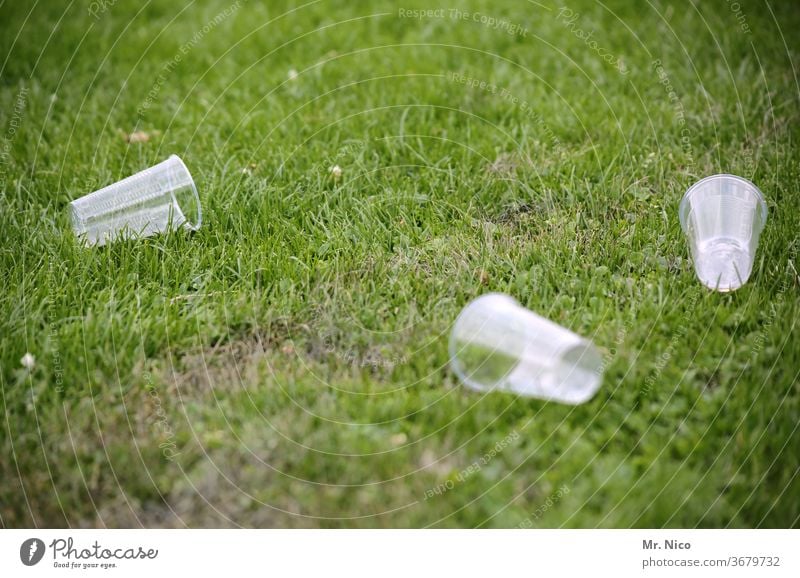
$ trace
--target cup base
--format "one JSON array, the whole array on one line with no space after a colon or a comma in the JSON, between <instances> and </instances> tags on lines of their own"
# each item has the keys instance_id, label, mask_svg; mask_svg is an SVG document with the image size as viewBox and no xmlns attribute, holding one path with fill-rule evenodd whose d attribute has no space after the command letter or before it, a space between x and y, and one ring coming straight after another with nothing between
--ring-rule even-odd
<instances>
[{"instance_id":1,"label":"cup base","mask_svg":"<svg viewBox=\"0 0 800 578\"><path fill-rule=\"evenodd\" d=\"M734 291L743 285L749 278L752 268L752 258L748 250L735 240L728 238L719 238L703 242L697 248L695 259L695 271L701 283L710 289L722 292Z\"/></svg>"}]
</instances>

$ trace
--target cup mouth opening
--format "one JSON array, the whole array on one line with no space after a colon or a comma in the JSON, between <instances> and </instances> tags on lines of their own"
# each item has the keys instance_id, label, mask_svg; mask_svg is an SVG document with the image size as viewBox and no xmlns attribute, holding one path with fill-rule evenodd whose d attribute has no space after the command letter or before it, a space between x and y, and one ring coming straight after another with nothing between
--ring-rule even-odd
<instances>
[{"instance_id":1,"label":"cup mouth opening","mask_svg":"<svg viewBox=\"0 0 800 578\"><path fill-rule=\"evenodd\" d=\"M72 230L79 243L84 246L88 247L92 245L87 236L86 227L86 219L82 217L78 205L77 206L74 201L69 204L69 217Z\"/></svg>"},{"instance_id":2,"label":"cup mouth opening","mask_svg":"<svg viewBox=\"0 0 800 578\"><path fill-rule=\"evenodd\" d=\"M456 332L455 329L476 305L490 299L494 299L501 298L507 301L509 305L520 306L518 301L512 297L506 294L497 292L491 292L479 296L471 300L464 306L451 327L448 346L449 360L450 367L460 381L471 389L478 391L484 391L494 388L497 384L487 385L471 379L462 366L458 355L459 351L459 347L455 336Z\"/></svg>"},{"instance_id":3,"label":"cup mouth opening","mask_svg":"<svg viewBox=\"0 0 800 578\"><path fill-rule=\"evenodd\" d=\"M686 233L687 219L691 209L690 199L694 194L699 189L708 182L721 179L731 179L740 182L751 193L758 203L760 228L766 223L767 207L766 199L763 193L754 183L747 179L736 175L725 173L720 173L705 177L691 185L684 194L680 202L679 209L679 216L682 229Z\"/></svg>"},{"instance_id":4,"label":"cup mouth opening","mask_svg":"<svg viewBox=\"0 0 800 578\"><path fill-rule=\"evenodd\" d=\"M78 209L74 201L69 203L69 211L70 221L72 226L75 231L80 231L83 227L84 221L81 217Z\"/></svg>"},{"instance_id":5,"label":"cup mouth opening","mask_svg":"<svg viewBox=\"0 0 800 578\"><path fill-rule=\"evenodd\" d=\"M470 389L481 392L490 391L499 385L499 383L491 384L480 383L470 378L467 374L465 370L461 367L461 363L458 357L454 355L451 350L450 363L450 367L460 382Z\"/></svg>"},{"instance_id":6,"label":"cup mouth opening","mask_svg":"<svg viewBox=\"0 0 800 578\"><path fill-rule=\"evenodd\" d=\"M199 194L194 180L188 168L183 160L178 155L172 154L169 158L178 162L188 178L191 187L193 199L196 209L196 215L190 214L191 212L186 212L176 198L175 201L179 208L185 218L184 226L190 230L195 231L199 229L202 223L202 209Z\"/></svg>"}]
</instances>

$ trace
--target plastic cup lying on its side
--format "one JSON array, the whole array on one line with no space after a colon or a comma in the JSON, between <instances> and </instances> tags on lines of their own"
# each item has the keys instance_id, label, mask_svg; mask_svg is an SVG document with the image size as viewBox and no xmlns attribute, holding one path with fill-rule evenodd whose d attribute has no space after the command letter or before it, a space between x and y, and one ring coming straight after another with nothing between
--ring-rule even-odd
<instances>
[{"instance_id":1,"label":"plastic cup lying on its side","mask_svg":"<svg viewBox=\"0 0 800 578\"><path fill-rule=\"evenodd\" d=\"M767 206L763 194L752 182L737 176L726 174L720 174L707 177L699 181L687 190L680 204L679 211L681 226L688 239L696 274L702 284L711 289L723 292L734 291L746 283L751 274L759 238L767 219Z\"/></svg>"},{"instance_id":2,"label":"plastic cup lying on its side","mask_svg":"<svg viewBox=\"0 0 800 578\"><path fill-rule=\"evenodd\" d=\"M145 237L181 228L195 230L199 228L202 220L199 196L193 180L184 162L177 155L171 155L167 160L74 201L70 204L72 224L75 233L89 246L100 246L117 239Z\"/></svg>"},{"instance_id":3,"label":"plastic cup lying on its side","mask_svg":"<svg viewBox=\"0 0 800 578\"><path fill-rule=\"evenodd\" d=\"M598 351L591 342L521 306L517 301L506 295L493 293L479 297L467 305L458 316L450 335L450 365L457 375L469 388L482 391L501 390L527 396L573 404L583 403L593 396L601 384L603 369L603 361Z\"/></svg>"}]
</instances>

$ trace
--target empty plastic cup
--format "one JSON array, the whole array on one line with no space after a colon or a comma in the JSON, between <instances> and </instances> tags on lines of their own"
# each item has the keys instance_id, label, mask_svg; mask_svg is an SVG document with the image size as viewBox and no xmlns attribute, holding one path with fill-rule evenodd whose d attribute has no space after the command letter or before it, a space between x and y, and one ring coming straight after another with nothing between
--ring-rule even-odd
<instances>
[{"instance_id":1,"label":"empty plastic cup","mask_svg":"<svg viewBox=\"0 0 800 578\"><path fill-rule=\"evenodd\" d=\"M591 342L521 306L517 301L507 295L492 293L477 298L464 308L455 322L450 339L450 363L457 376L470 388L481 391L501 390L527 396L573 404L585 402L595 394L601 383L603 368L602 358Z\"/></svg>"},{"instance_id":2,"label":"empty plastic cup","mask_svg":"<svg viewBox=\"0 0 800 578\"><path fill-rule=\"evenodd\" d=\"M70 206L73 230L88 245L102 245L114 239L146 237L172 229L185 228L192 230L199 229L201 222L201 208L198 194L193 180L183 161L177 155L171 155L167 160L72 202Z\"/></svg>"},{"instance_id":3,"label":"empty plastic cup","mask_svg":"<svg viewBox=\"0 0 800 578\"><path fill-rule=\"evenodd\" d=\"M681 226L688 239L697 277L708 288L722 292L735 291L747 281L751 273L759 238L767 219L767 207L763 194L752 182L734 175L722 174L707 177L694 184L684 195L679 208Z\"/></svg>"}]
</instances>

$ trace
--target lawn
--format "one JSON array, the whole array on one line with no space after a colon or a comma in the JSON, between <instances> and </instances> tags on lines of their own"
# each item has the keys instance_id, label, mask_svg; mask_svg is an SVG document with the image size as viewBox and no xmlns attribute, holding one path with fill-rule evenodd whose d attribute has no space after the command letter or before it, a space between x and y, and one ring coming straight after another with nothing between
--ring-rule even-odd
<instances>
[{"instance_id":1,"label":"lawn","mask_svg":"<svg viewBox=\"0 0 800 578\"><path fill-rule=\"evenodd\" d=\"M0 412L0 523L5 527L783 527L800 525L800 262L799 47L800 10L789 2L513 2L407 3L196 1L5 2L0 0ZM489 291L508 293L527 307L595 341L607 368L598 394L585 405L572 406L465 389L448 368L448 332L463 305ZM731 294L710 292L696 280L677 216L681 195L697 179L723 171L754 180L768 198L769 216L749 283ZM70 230L68 202L173 155L184 158L199 188L204 219L201 229L83 249Z\"/></svg>"}]
</instances>

